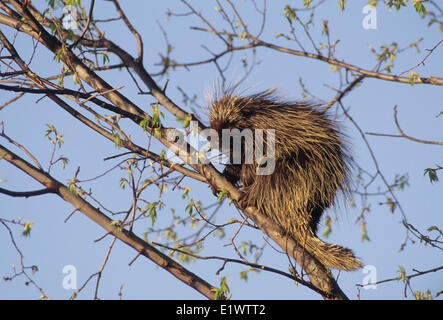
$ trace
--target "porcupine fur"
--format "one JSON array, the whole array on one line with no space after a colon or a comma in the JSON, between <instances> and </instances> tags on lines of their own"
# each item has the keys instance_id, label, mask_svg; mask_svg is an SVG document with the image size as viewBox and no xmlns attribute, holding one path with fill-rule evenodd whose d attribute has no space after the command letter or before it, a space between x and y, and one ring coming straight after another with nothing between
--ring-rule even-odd
<instances>
[{"instance_id":1,"label":"porcupine fur","mask_svg":"<svg viewBox=\"0 0 443 320\"><path fill-rule=\"evenodd\" d=\"M338 193L348 194L350 165L343 137L340 133L334 120L330 119L319 107L305 103L286 102L277 97L274 90L270 90L245 97L229 94L214 99L210 106L210 120L211 128L217 131L220 137L222 129L264 129L275 129L275 168L273 173L268 175L256 175L258 163L246 164L228 164L223 173L231 183L236 184L241 181L244 193L242 200L243 204L255 207L275 221L307 251L325 266L345 270L359 269L362 265L349 249L333 244L325 243L316 236L317 227L323 211L334 204ZM254 146L246 146L243 141L242 151L252 150Z\"/></svg>"}]
</instances>

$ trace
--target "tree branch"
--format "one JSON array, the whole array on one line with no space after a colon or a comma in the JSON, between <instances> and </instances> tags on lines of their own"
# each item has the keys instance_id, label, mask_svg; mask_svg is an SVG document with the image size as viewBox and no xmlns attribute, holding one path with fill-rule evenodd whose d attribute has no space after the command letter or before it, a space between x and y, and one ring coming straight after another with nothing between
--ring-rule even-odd
<instances>
[{"instance_id":1,"label":"tree branch","mask_svg":"<svg viewBox=\"0 0 443 320\"><path fill-rule=\"evenodd\" d=\"M0 193L5 194L9 196L16 197L22 197L29 198L27 197L37 196L49 193L56 193L56 190L52 188L46 188L38 190L32 191L18 192L20 191L12 191L2 188L0 188Z\"/></svg>"},{"instance_id":2,"label":"tree branch","mask_svg":"<svg viewBox=\"0 0 443 320\"><path fill-rule=\"evenodd\" d=\"M331 58L326 57L321 55L297 50L292 49L276 45L256 38L249 34L243 35L242 36L232 33L215 31L198 27L192 27L193 30L196 30L210 33L214 33L218 35L224 35L239 38L244 37L250 40L256 46L266 47L280 52L322 61L348 70L356 72L366 77L375 78L383 80L404 83L410 84L410 78L386 74L361 68L351 64ZM415 84L428 84L443 86L443 78L432 77L420 77L421 81Z\"/></svg>"},{"instance_id":3,"label":"tree branch","mask_svg":"<svg viewBox=\"0 0 443 320\"><path fill-rule=\"evenodd\" d=\"M397 138L403 138L416 142L425 144L442 145L443 145L443 142L437 141L424 140L420 139L410 136L405 133L404 132L400 126L397 115L397 106L394 106L394 119L397 129L400 133L400 135L388 134L376 133L370 132L366 132L366 134L376 136L392 137Z\"/></svg>"}]
</instances>

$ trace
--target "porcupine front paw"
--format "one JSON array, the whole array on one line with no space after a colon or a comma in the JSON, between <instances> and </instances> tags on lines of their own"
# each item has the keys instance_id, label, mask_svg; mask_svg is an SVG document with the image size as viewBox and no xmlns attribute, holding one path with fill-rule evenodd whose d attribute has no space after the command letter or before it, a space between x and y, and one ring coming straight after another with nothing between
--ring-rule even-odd
<instances>
[{"instance_id":1,"label":"porcupine front paw","mask_svg":"<svg viewBox=\"0 0 443 320\"><path fill-rule=\"evenodd\" d=\"M230 183L236 187L239 187L239 183L240 177L241 167L238 165L228 164L223 171L223 175Z\"/></svg>"}]
</instances>

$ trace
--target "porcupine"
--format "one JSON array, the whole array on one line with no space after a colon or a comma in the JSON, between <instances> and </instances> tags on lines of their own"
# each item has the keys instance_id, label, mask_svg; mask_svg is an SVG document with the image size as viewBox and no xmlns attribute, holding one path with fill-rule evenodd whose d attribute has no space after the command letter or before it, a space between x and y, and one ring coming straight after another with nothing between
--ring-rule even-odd
<instances>
[{"instance_id":1,"label":"porcupine","mask_svg":"<svg viewBox=\"0 0 443 320\"><path fill-rule=\"evenodd\" d=\"M319 107L308 103L288 102L277 97L273 89L246 97L242 97L229 93L219 98L215 98L210 107L210 125L221 138L222 129L253 129L275 129L275 168L273 174L257 175L256 170L260 164L254 163L227 164L223 173L228 180L235 185L240 181L244 192L241 202L247 206L253 206L275 221L307 251L325 266L345 270L352 270L362 267L361 263L353 254L351 250L337 245L324 242L315 235L323 211L334 204L338 192L348 195L349 185L350 159L342 136L335 121L331 119ZM246 150L251 151L255 146L248 146L242 141L242 161Z\"/></svg>"}]
</instances>

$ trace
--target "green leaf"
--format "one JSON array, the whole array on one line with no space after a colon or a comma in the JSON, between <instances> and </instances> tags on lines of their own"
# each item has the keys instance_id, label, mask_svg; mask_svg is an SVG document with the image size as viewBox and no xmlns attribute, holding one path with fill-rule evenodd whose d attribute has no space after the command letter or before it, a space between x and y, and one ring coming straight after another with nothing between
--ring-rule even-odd
<instances>
[{"instance_id":1,"label":"green leaf","mask_svg":"<svg viewBox=\"0 0 443 320\"><path fill-rule=\"evenodd\" d=\"M227 293L227 295L230 291L227 280L226 281L226 277L222 277L221 280L220 285L220 289L224 292L222 293Z\"/></svg>"},{"instance_id":2,"label":"green leaf","mask_svg":"<svg viewBox=\"0 0 443 320\"><path fill-rule=\"evenodd\" d=\"M162 123L161 122L159 109L158 104L152 106L153 114L151 121L152 126L153 128L157 128L161 127Z\"/></svg>"},{"instance_id":3,"label":"green leaf","mask_svg":"<svg viewBox=\"0 0 443 320\"><path fill-rule=\"evenodd\" d=\"M337 72L339 69L340 68L336 65L330 64L329 69L330 70L331 70L335 72Z\"/></svg>"},{"instance_id":4,"label":"green leaf","mask_svg":"<svg viewBox=\"0 0 443 320\"><path fill-rule=\"evenodd\" d=\"M432 168L426 168L424 171L424 175L428 174L429 178L431 183L439 181L439 179L437 174L437 170Z\"/></svg>"},{"instance_id":5,"label":"green leaf","mask_svg":"<svg viewBox=\"0 0 443 320\"><path fill-rule=\"evenodd\" d=\"M150 217L152 225L152 227L157 219L157 203L154 202L147 205L145 209L149 209L149 211L148 216Z\"/></svg>"},{"instance_id":6,"label":"green leaf","mask_svg":"<svg viewBox=\"0 0 443 320\"><path fill-rule=\"evenodd\" d=\"M62 168L65 169L67 164L69 163L69 159L65 157L61 157L59 158L62 162Z\"/></svg>"},{"instance_id":7,"label":"green leaf","mask_svg":"<svg viewBox=\"0 0 443 320\"><path fill-rule=\"evenodd\" d=\"M284 9L283 15L287 18L289 22L292 22L295 18L295 10L288 5L286 5Z\"/></svg>"},{"instance_id":8,"label":"green leaf","mask_svg":"<svg viewBox=\"0 0 443 320\"><path fill-rule=\"evenodd\" d=\"M191 189L190 187L185 187L184 192L182 196L183 199L188 198L189 198L189 193Z\"/></svg>"},{"instance_id":9,"label":"green leaf","mask_svg":"<svg viewBox=\"0 0 443 320\"><path fill-rule=\"evenodd\" d=\"M74 195L78 195L76 184L79 181L76 179L72 179L74 180L69 180L67 181L68 185L68 190Z\"/></svg>"},{"instance_id":10,"label":"green leaf","mask_svg":"<svg viewBox=\"0 0 443 320\"><path fill-rule=\"evenodd\" d=\"M184 119L183 128L185 128L189 127L189 125L192 119L192 115L191 114L187 114L186 118Z\"/></svg>"},{"instance_id":11,"label":"green leaf","mask_svg":"<svg viewBox=\"0 0 443 320\"><path fill-rule=\"evenodd\" d=\"M394 211L396 207L396 203L390 198L388 198L386 203L388 206L391 212L394 213Z\"/></svg>"},{"instance_id":12,"label":"green leaf","mask_svg":"<svg viewBox=\"0 0 443 320\"><path fill-rule=\"evenodd\" d=\"M45 137L46 137L53 132L56 134L57 134L56 128L54 126L50 124L46 124L46 125L48 128L45 133Z\"/></svg>"},{"instance_id":13,"label":"green leaf","mask_svg":"<svg viewBox=\"0 0 443 320\"><path fill-rule=\"evenodd\" d=\"M363 222L361 224L360 222L362 233L361 240L362 242L366 240L366 241L370 241L370 237L369 239L366 226L366 224L367 223Z\"/></svg>"},{"instance_id":14,"label":"green leaf","mask_svg":"<svg viewBox=\"0 0 443 320\"><path fill-rule=\"evenodd\" d=\"M128 182L126 178L121 177L120 180L120 188L125 189L125 186L127 182Z\"/></svg>"},{"instance_id":15,"label":"green leaf","mask_svg":"<svg viewBox=\"0 0 443 320\"><path fill-rule=\"evenodd\" d=\"M400 266L399 267L399 271L398 271L400 274L399 278L404 281L405 279L406 281L406 273L404 267Z\"/></svg>"},{"instance_id":16,"label":"green leaf","mask_svg":"<svg viewBox=\"0 0 443 320\"><path fill-rule=\"evenodd\" d=\"M246 283L248 279L248 271L246 270L244 270L240 272L240 279L244 280Z\"/></svg>"},{"instance_id":17,"label":"green leaf","mask_svg":"<svg viewBox=\"0 0 443 320\"><path fill-rule=\"evenodd\" d=\"M64 142L63 137L63 135L58 135L60 136L57 136L56 140L59 148L61 148L61 146L62 146Z\"/></svg>"},{"instance_id":18,"label":"green leaf","mask_svg":"<svg viewBox=\"0 0 443 320\"><path fill-rule=\"evenodd\" d=\"M225 276L221 278L220 283L220 288L215 288L211 290L215 292L214 297L215 300L225 299L229 299L231 295L229 295L230 291L226 278Z\"/></svg>"},{"instance_id":19,"label":"green leaf","mask_svg":"<svg viewBox=\"0 0 443 320\"><path fill-rule=\"evenodd\" d=\"M224 198L227 197L228 193L228 191L224 189L219 192L221 193L218 193L217 198L220 202L223 201Z\"/></svg>"},{"instance_id":20,"label":"green leaf","mask_svg":"<svg viewBox=\"0 0 443 320\"><path fill-rule=\"evenodd\" d=\"M73 74L73 79L74 85L80 84L77 73L75 71Z\"/></svg>"},{"instance_id":21,"label":"green leaf","mask_svg":"<svg viewBox=\"0 0 443 320\"><path fill-rule=\"evenodd\" d=\"M189 203L185 208L185 211L190 215L188 216L192 216L193 212L194 204L194 202L192 198Z\"/></svg>"},{"instance_id":22,"label":"green leaf","mask_svg":"<svg viewBox=\"0 0 443 320\"><path fill-rule=\"evenodd\" d=\"M118 134L119 133L114 133L114 142L116 147L120 148L122 145L122 140Z\"/></svg>"},{"instance_id":23,"label":"green leaf","mask_svg":"<svg viewBox=\"0 0 443 320\"><path fill-rule=\"evenodd\" d=\"M33 223L31 222L26 222L24 228L22 232L22 235L28 237L26 236L30 236L31 230L32 225L33 227Z\"/></svg>"},{"instance_id":24,"label":"green leaf","mask_svg":"<svg viewBox=\"0 0 443 320\"><path fill-rule=\"evenodd\" d=\"M337 220L335 219L331 219L328 215L325 220L325 223L326 227L322 235L322 236L327 237L328 237L332 230L332 223Z\"/></svg>"},{"instance_id":25,"label":"green leaf","mask_svg":"<svg viewBox=\"0 0 443 320\"><path fill-rule=\"evenodd\" d=\"M323 27L322 34L328 36L329 36L329 34L328 21L326 20L322 20Z\"/></svg>"},{"instance_id":26,"label":"green leaf","mask_svg":"<svg viewBox=\"0 0 443 320\"><path fill-rule=\"evenodd\" d=\"M422 83L422 81L419 75L415 72L411 71L409 77L408 83L412 85L414 85L416 83Z\"/></svg>"},{"instance_id":27,"label":"green leaf","mask_svg":"<svg viewBox=\"0 0 443 320\"><path fill-rule=\"evenodd\" d=\"M413 0L414 2L414 7L417 12L421 14L424 14L426 11L425 7L422 3L421 1L417 0Z\"/></svg>"},{"instance_id":28,"label":"green leaf","mask_svg":"<svg viewBox=\"0 0 443 320\"><path fill-rule=\"evenodd\" d=\"M103 60L103 64L106 64L106 62L110 62L110 58L109 57L108 52L104 51L103 53L102 51Z\"/></svg>"}]
</instances>

